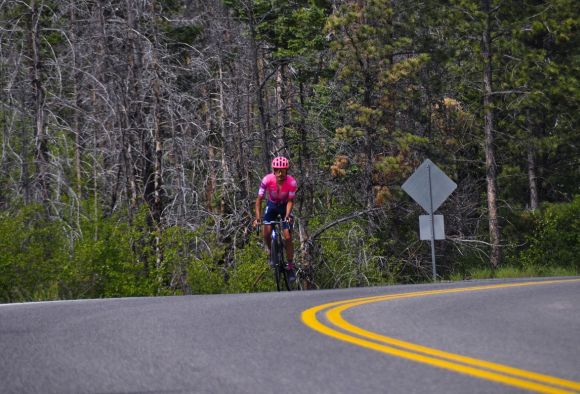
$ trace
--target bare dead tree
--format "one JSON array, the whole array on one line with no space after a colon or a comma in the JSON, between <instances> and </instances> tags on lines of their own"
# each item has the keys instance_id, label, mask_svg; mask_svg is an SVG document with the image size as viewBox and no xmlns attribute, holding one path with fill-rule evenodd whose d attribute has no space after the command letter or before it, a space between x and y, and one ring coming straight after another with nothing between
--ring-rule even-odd
<instances>
[{"instance_id":1,"label":"bare dead tree","mask_svg":"<svg viewBox=\"0 0 580 394\"><path fill-rule=\"evenodd\" d=\"M486 168L487 196L489 223L490 242L492 246L490 263L494 267L498 267L501 263L501 242L497 203L497 183L494 132L494 123L492 103L492 71L491 22L492 14L490 0L481 0L482 9L486 16L486 21L482 35L482 53L484 61L483 80L483 101L485 145L484 144Z\"/></svg>"},{"instance_id":2,"label":"bare dead tree","mask_svg":"<svg viewBox=\"0 0 580 394\"><path fill-rule=\"evenodd\" d=\"M41 33L40 19L44 9L44 5L42 0L40 4L35 0L31 0L30 5L30 23L29 27L30 37L30 49L31 57L30 72L33 90L33 100L35 111L35 184L37 184L38 201L46 203L50 200L50 191L48 161L48 139L45 128L45 91L43 85L41 51L40 47Z\"/></svg>"}]
</instances>

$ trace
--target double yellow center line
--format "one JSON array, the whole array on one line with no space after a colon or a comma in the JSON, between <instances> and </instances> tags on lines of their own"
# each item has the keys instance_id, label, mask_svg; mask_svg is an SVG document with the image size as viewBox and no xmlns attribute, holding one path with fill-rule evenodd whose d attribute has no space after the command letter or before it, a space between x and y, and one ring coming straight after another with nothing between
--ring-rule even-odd
<instances>
[{"instance_id":1,"label":"double yellow center line","mask_svg":"<svg viewBox=\"0 0 580 394\"><path fill-rule=\"evenodd\" d=\"M529 286L536 286L560 283L579 282L580 279L568 279L491 285L386 295L346 300L324 304L306 310L301 314L304 324L321 333L340 340L390 355L418 362L491 381L543 393L580 393L580 382L576 382L487 361L451 353L400 340L362 329L346 321L341 315L345 310L362 305L389 300L455 293L460 293ZM318 318L319 313L324 315L328 324L321 322Z\"/></svg>"}]
</instances>

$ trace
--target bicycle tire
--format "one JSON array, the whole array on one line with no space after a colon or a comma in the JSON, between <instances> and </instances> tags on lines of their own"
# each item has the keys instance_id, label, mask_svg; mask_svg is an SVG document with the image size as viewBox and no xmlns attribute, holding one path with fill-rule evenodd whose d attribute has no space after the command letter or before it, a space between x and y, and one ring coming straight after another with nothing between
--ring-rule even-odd
<instances>
[{"instance_id":1,"label":"bicycle tire","mask_svg":"<svg viewBox=\"0 0 580 394\"><path fill-rule=\"evenodd\" d=\"M287 269L284 266L283 271L283 273L284 283L287 291L291 291L292 289L291 283L289 277Z\"/></svg>"},{"instance_id":2,"label":"bicycle tire","mask_svg":"<svg viewBox=\"0 0 580 394\"><path fill-rule=\"evenodd\" d=\"M280 270L280 265L278 249L278 244L277 240L273 238L271 241L271 261L274 268L274 274L276 285L277 291L281 291L280 278L281 273Z\"/></svg>"},{"instance_id":3,"label":"bicycle tire","mask_svg":"<svg viewBox=\"0 0 580 394\"><path fill-rule=\"evenodd\" d=\"M282 276L283 282L287 291L291 291L291 285L290 281L286 267L286 263L284 257L284 242L281 236L277 238L278 260L278 266Z\"/></svg>"},{"instance_id":4,"label":"bicycle tire","mask_svg":"<svg viewBox=\"0 0 580 394\"><path fill-rule=\"evenodd\" d=\"M284 246L283 241L281 236L277 238L278 263L279 278L280 276L287 290L289 290L287 273L285 261L284 256ZM283 285L280 283L279 290L280 291Z\"/></svg>"}]
</instances>

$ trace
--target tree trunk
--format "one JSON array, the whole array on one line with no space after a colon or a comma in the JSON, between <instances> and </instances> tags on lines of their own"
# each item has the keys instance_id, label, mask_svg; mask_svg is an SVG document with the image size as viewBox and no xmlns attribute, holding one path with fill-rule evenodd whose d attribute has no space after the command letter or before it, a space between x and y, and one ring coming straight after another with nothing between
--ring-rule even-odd
<instances>
[{"instance_id":1,"label":"tree trunk","mask_svg":"<svg viewBox=\"0 0 580 394\"><path fill-rule=\"evenodd\" d=\"M226 199L226 193L235 189L234 180L232 176L233 171L231 166L229 150L232 146L232 144L229 131L231 127L226 127L226 120L225 95L224 89L223 68L222 62L218 61L219 73L219 78L218 82L219 98L218 103L219 107L218 114L218 123L221 135L222 155L221 154L222 181L220 197L220 214L231 213L231 207L228 206Z\"/></svg>"},{"instance_id":2,"label":"tree trunk","mask_svg":"<svg viewBox=\"0 0 580 394\"><path fill-rule=\"evenodd\" d=\"M365 191L365 209L370 212L374 206L373 175L373 171L375 155L376 133L373 125L365 124L365 153L366 157L365 164L365 172L364 179L365 183L364 187ZM364 106L369 109L373 107L373 84L371 75L369 70L365 70L365 90L363 102ZM369 216L365 230L368 237L372 237L375 226L373 218Z\"/></svg>"},{"instance_id":3,"label":"tree trunk","mask_svg":"<svg viewBox=\"0 0 580 394\"><path fill-rule=\"evenodd\" d=\"M532 212L537 209L539 205L539 201L537 181L536 154L536 152L534 144L535 126L531 124L529 110L526 117L528 125L529 138L527 140L527 160L528 178L528 182L530 197L530 204L529 208Z\"/></svg>"},{"instance_id":4,"label":"tree trunk","mask_svg":"<svg viewBox=\"0 0 580 394\"><path fill-rule=\"evenodd\" d=\"M496 173L495 148L494 133L493 129L494 125L492 101L492 68L491 64L492 60L491 45L490 21L491 17L490 12L490 0L482 0L482 8L486 15L486 20L482 40L483 59L484 63L483 78L484 127L485 141L484 145L486 164L487 197L489 221L489 226L491 249L491 265L495 268L501 264L500 234L500 228L498 219Z\"/></svg>"},{"instance_id":5,"label":"tree trunk","mask_svg":"<svg viewBox=\"0 0 580 394\"><path fill-rule=\"evenodd\" d=\"M81 112L81 98L79 91L82 81L82 74L79 68L79 63L77 57L78 42L77 33L76 7L71 4L70 11L71 26L70 33L72 43L73 59L73 73L74 77L73 90L73 96L75 105L73 117L73 130L75 142L74 147L75 157L74 157L76 181L76 189L77 197L80 201L82 198L82 183L81 160L80 116Z\"/></svg>"},{"instance_id":6,"label":"tree trunk","mask_svg":"<svg viewBox=\"0 0 580 394\"><path fill-rule=\"evenodd\" d=\"M106 121L99 121L100 118L105 118L103 115L107 108L101 98L104 92L104 87L106 79L106 63L104 59L106 58L106 34L104 12L101 2L96 2L93 6L92 11L93 14L92 18L95 24L94 29L96 53L94 65L94 78L90 79L91 89L91 102L89 116L92 120L91 122L92 138L92 178L93 188L92 192L94 211L94 222L98 224L99 218L99 184L98 180L99 152L99 131L103 130L103 135L108 128ZM116 204L117 197L116 192L113 192L111 198L111 212ZM98 240L98 226L94 226L94 239Z\"/></svg>"},{"instance_id":7,"label":"tree trunk","mask_svg":"<svg viewBox=\"0 0 580 394\"><path fill-rule=\"evenodd\" d=\"M535 154L535 150L532 143L529 143L527 149L528 149L527 156L528 172L528 176L530 196L530 210L534 211L538 208L539 204L538 188L537 183L537 174Z\"/></svg>"},{"instance_id":8,"label":"tree trunk","mask_svg":"<svg viewBox=\"0 0 580 394\"><path fill-rule=\"evenodd\" d=\"M44 110L45 100L45 94L41 78L40 39L40 16L41 10L35 0L31 0L30 6L31 10L30 42L32 57L31 76L34 96L35 118L35 163L36 177L35 182L38 188L39 198L38 200L44 203L48 202L50 198L48 179L48 142L45 130L45 114Z\"/></svg>"},{"instance_id":9,"label":"tree trunk","mask_svg":"<svg viewBox=\"0 0 580 394\"><path fill-rule=\"evenodd\" d=\"M299 92L300 108L300 122L299 124L301 141L299 155L299 172L302 176L300 183L301 192L298 196L298 204L297 209L300 220L298 231L300 246L301 263L306 274L303 285L305 289L309 289L314 288L314 267L313 244L310 238L308 229L309 225L309 219L312 215L313 207L313 186L310 180L310 172L311 156L307 136L305 96L304 85L300 82Z\"/></svg>"},{"instance_id":10,"label":"tree trunk","mask_svg":"<svg viewBox=\"0 0 580 394\"><path fill-rule=\"evenodd\" d=\"M262 81L264 80L263 73L263 63L260 58L257 40L257 35L254 17L253 14L249 19L251 38L251 43L252 61L256 99L260 118L260 126L262 134L262 145L263 147L262 158L264 169L267 173L270 168L270 149L271 145L270 140L270 125L269 118L266 112L265 102L264 102Z\"/></svg>"},{"instance_id":11,"label":"tree trunk","mask_svg":"<svg viewBox=\"0 0 580 394\"><path fill-rule=\"evenodd\" d=\"M25 204L27 205L31 203L33 199L33 186L31 180L31 172L30 154L28 145L23 143L20 145L21 169L21 187L23 191ZM23 111L20 115L20 129L21 133L20 137L23 142L31 138L27 125L28 120L25 113ZM19 93L20 99L20 104L24 109L27 104L27 96L26 92L23 88Z\"/></svg>"},{"instance_id":12,"label":"tree trunk","mask_svg":"<svg viewBox=\"0 0 580 394\"><path fill-rule=\"evenodd\" d=\"M126 169L129 183L128 188L130 195L130 211L134 213L138 208L140 191L144 191L142 197L148 197L143 182L148 182L150 156L148 147L144 138L145 128L143 122L141 110L141 87L143 72L142 53L139 41L137 22L139 18L137 4L132 0L127 0L126 4L128 29L127 34L127 85L122 97L122 118L125 123L121 125L124 141L126 164ZM140 152L136 139L140 137L142 143Z\"/></svg>"},{"instance_id":13,"label":"tree trunk","mask_svg":"<svg viewBox=\"0 0 580 394\"><path fill-rule=\"evenodd\" d=\"M274 148L276 155L286 155L288 154L285 141L285 131L288 121L287 99L286 78L285 72L286 66L285 64L280 64L276 73L276 94L277 116L277 129L274 135Z\"/></svg>"},{"instance_id":14,"label":"tree trunk","mask_svg":"<svg viewBox=\"0 0 580 394\"><path fill-rule=\"evenodd\" d=\"M155 147L154 162L154 178L152 215L155 229L155 238L154 245L155 249L156 265L158 272L158 280L160 287L163 281L163 273L165 270L164 253L162 244L163 226L163 220L162 216L163 210L163 174L162 170L163 146L163 129L162 112L163 110L161 98L161 79L160 66L158 61L157 44L158 46L157 38L158 32L153 21L152 53L153 65L153 84L152 88L153 92L153 135ZM150 6L151 17L155 16L155 1L151 1Z\"/></svg>"}]
</instances>

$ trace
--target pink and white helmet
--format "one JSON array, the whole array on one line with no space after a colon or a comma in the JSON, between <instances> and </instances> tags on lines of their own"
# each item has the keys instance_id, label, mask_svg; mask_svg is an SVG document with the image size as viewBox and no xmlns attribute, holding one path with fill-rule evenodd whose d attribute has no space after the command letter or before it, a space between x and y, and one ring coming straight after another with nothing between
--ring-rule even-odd
<instances>
[{"instance_id":1,"label":"pink and white helmet","mask_svg":"<svg viewBox=\"0 0 580 394\"><path fill-rule=\"evenodd\" d=\"M273 159L271 164L273 169L285 169L289 168L289 162L287 158L280 156L278 157L276 157Z\"/></svg>"}]
</instances>

